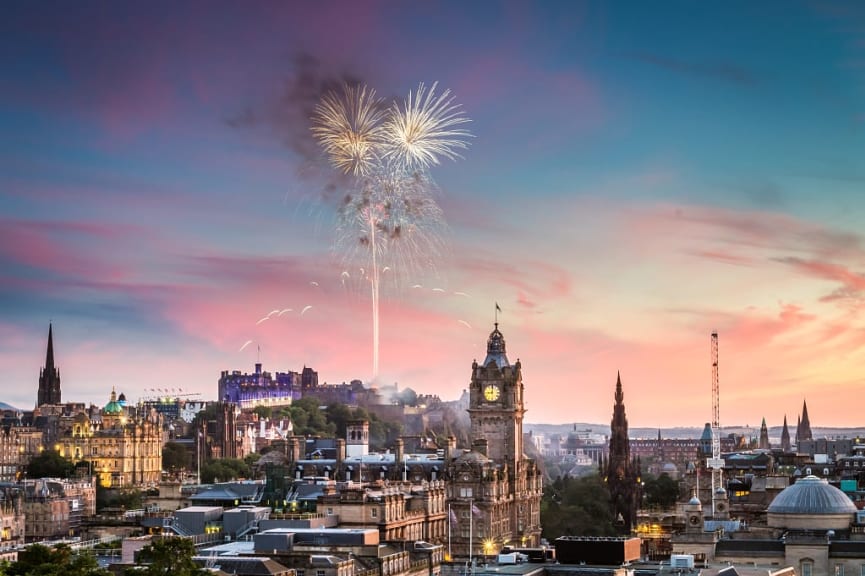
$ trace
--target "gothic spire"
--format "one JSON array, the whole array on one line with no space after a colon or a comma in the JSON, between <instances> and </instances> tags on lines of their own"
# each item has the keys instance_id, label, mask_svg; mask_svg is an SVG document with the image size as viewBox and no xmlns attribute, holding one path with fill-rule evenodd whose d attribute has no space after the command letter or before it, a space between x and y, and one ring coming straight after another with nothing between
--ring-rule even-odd
<instances>
[{"instance_id":1,"label":"gothic spire","mask_svg":"<svg viewBox=\"0 0 865 576\"><path fill-rule=\"evenodd\" d=\"M812 440L812 435L808 413L807 408L807 403L803 399L803 407L800 426L800 432L801 436L800 440Z\"/></svg>"},{"instance_id":2,"label":"gothic spire","mask_svg":"<svg viewBox=\"0 0 865 576\"><path fill-rule=\"evenodd\" d=\"M53 340L53 326L49 322L49 331L47 348L45 366L40 372L37 396L37 407L42 405L49 404L54 405L61 404L61 398L60 375L54 361Z\"/></svg>"},{"instance_id":3,"label":"gothic spire","mask_svg":"<svg viewBox=\"0 0 865 576\"><path fill-rule=\"evenodd\" d=\"M784 418L783 427L781 435L781 447L784 452L790 452L792 447L791 446L790 437L786 415L785 413Z\"/></svg>"},{"instance_id":4,"label":"gothic spire","mask_svg":"<svg viewBox=\"0 0 865 576\"><path fill-rule=\"evenodd\" d=\"M771 448L769 440L768 429L766 423L765 416L762 421L760 432L760 436L758 446L759 449L765 449L767 450Z\"/></svg>"},{"instance_id":5,"label":"gothic spire","mask_svg":"<svg viewBox=\"0 0 865 576\"><path fill-rule=\"evenodd\" d=\"M49 333L48 338L46 358L45 367L46 370L52 370L54 367L53 339L53 328L52 323L49 323Z\"/></svg>"}]
</instances>

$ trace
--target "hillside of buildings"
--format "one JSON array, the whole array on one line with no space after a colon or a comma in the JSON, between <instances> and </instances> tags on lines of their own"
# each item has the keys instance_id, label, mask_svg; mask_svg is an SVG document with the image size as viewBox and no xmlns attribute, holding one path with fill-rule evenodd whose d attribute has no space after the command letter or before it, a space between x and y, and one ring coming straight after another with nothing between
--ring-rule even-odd
<instances>
[{"instance_id":1,"label":"hillside of buildings","mask_svg":"<svg viewBox=\"0 0 865 576\"><path fill-rule=\"evenodd\" d=\"M607 435L610 431L610 424L603 424L578 422L565 424L525 423L525 431L546 436L555 435L566 436L575 431L593 434ZM629 437L634 438L650 439L658 437L659 431L663 438L692 439L698 439L704 431L704 425L688 427L667 427L663 428L629 427ZM865 438L865 427L857 427L849 428L812 426L814 436L820 438ZM760 426L758 422L755 426L744 425L722 426L722 431L726 434L730 434L746 436L759 436ZM770 438L781 438L782 426L768 426Z\"/></svg>"}]
</instances>

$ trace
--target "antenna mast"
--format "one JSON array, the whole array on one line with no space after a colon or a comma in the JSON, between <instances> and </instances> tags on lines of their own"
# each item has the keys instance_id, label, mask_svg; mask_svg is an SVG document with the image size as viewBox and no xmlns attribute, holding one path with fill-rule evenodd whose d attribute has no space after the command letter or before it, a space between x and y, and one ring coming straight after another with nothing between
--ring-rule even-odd
<instances>
[{"instance_id":1,"label":"antenna mast","mask_svg":"<svg viewBox=\"0 0 865 576\"><path fill-rule=\"evenodd\" d=\"M713 519L716 515L716 491L723 486L723 468L724 462L721 457L720 444L720 431L719 403L719 373L718 334L714 330L711 335L712 388L712 457L707 460L707 467L711 469L712 479L712 511Z\"/></svg>"}]
</instances>

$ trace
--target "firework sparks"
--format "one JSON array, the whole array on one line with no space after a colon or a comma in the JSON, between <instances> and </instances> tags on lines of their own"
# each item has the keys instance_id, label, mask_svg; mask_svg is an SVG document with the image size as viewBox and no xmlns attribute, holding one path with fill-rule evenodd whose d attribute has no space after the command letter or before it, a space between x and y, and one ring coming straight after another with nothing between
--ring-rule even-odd
<instances>
[{"instance_id":1,"label":"firework sparks","mask_svg":"<svg viewBox=\"0 0 865 576\"><path fill-rule=\"evenodd\" d=\"M460 157L457 150L469 147L466 141L472 134L459 126L469 122L459 105L453 103L453 98L448 89L436 97L437 82L427 91L423 83L420 83L413 96L411 92L401 108L398 103L393 103L385 124L386 137L384 157L405 167L406 171L423 170L439 164L442 157L454 160Z\"/></svg>"},{"instance_id":2,"label":"firework sparks","mask_svg":"<svg viewBox=\"0 0 865 576\"><path fill-rule=\"evenodd\" d=\"M312 309L312 305L306 305L302 310L300 314L302 316L304 316L307 311L311 309Z\"/></svg>"},{"instance_id":3,"label":"firework sparks","mask_svg":"<svg viewBox=\"0 0 865 576\"><path fill-rule=\"evenodd\" d=\"M280 317L287 313L292 311L292 309L290 308L285 308L278 312L277 316Z\"/></svg>"},{"instance_id":4,"label":"firework sparks","mask_svg":"<svg viewBox=\"0 0 865 576\"><path fill-rule=\"evenodd\" d=\"M342 85L342 93L330 91L315 108L312 131L334 166L344 173L359 176L365 175L378 160L377 154L382 144L384 133L382 121L386 111L382 100L376 97L375 91L364 86L346 84Z\"/></svg>"},{"instance_id":5,"label":"firework sparks","mask_svg":"<svg viewBox=\"0 0 865 576\"><path fill-rule=\"evenodd\" d=\"M470 324L466 321L461 319L457 321L463 325L470 329L472 328Z\"/></svg>"},{"instance_id":6,"label":"firework sparks","mask_svg":"<svg viewBox=\"0 0 865 576\"><path fill-rule=\"evenodd\" d=\"M238 351L239 352L243 351L247 346L253 342L252 340L247 340L240 348Z\"/></svg>"},{"instance_id":7,"label":"firework sparks","mask_svg":"<svg viewBox=\"0 0 865 576\"><path fill-rule=\"evenodd\" d=\"M256 322L256 325L259 325L266 321L270 319L270 317L269 315L262 318Z\"/></svg>"},{"instance_id":8,"label":"firework sparks","mask_svg":"<svg viewBox=\"0 0 865 576\"><path fill-rule=\"evenodd\" d=\"M339 206L335 248L349 267L358 266L361 278L370 281L373 318L373 379L378 376L379 309L382 274L389 272L388 281L396 286L422 269L431 268L441 251L443 222L442 212L432 193L436 188L427 170L445 159L459 159L459 150L467 149L470 133L462 126L469 121L448 90L436 94L436 82L429 89L422 83L401 103L395 102L387 107L373 90L363 86L344 84L341 90L328 93L314 110L312 131L335 168L354 177L354 183ZM342 272L343 286L349 276Z\"/></svg>"}]
</instances>

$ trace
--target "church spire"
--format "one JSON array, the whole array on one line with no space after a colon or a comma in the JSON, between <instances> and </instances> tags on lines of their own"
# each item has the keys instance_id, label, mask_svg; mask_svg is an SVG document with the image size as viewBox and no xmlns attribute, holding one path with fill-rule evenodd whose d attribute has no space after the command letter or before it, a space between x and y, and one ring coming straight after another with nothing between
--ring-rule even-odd
<instances>
[{"instance_id":1,"label":"church spire","mask_svg":"<svg viewBox=\"0 0 865 576\"><path fill-rule=\"evenodd\" d=\"M49 323L49 331L47 349L45 367L46 370L52 370L54 367L53 337L53 328L52 323Z\"/></svg>"},{"instance_id":2,"label":"church spire","mask_svg":"<svg viewBox=\"0 0 865 576\"><path fill-rule=\"evenodd\" d=\"M59 370L55 366L53 346L53 325L49 322L49 331L45 365L43 369L40 371L39 384L37 396L37 407L46 404L61 404L61 394Z\"/></svg>"},{"instance_id":3,"label":"church spire","mask_svg":"<svg viewBox=\"0 0 865 576\"><path fill-rule=\"evenodd\" d=\"M799 430L799 441L808 440L813 440L807 408L807 403L803 399L803 407L800 425Z\"/></svg>"},{"instance_id":4,"label":"church spire","mask_svg":"<svg viewBox=\"0 0 865 576\"><path fill-rule=\"evenodd\" d=\"M760 436L758 446L759 449L763 449L767 450L771 448L769 439L768 430L766 423L765 416L762 421L760 432Z\"/></svg>"},{"instance_id":5,"label":"church spire","mask_svg":"<svg viewBox=\"0 0 865 576\"><path fill-rule=\"evenodd\" d=\"M785 413L783 427L781 435L781 449L785 452L790 452L792 448L791 444L790 437L786 415Z\"/></svg>"}]
</instances>

